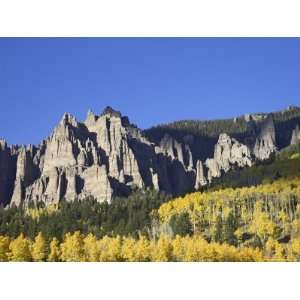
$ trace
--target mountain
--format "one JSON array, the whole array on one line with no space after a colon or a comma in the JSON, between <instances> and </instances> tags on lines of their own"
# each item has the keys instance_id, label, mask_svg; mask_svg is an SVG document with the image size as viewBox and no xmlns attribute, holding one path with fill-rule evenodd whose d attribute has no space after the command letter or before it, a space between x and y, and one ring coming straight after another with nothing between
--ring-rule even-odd
<instances>
[{"instance_id":1,"label":"mountain","mask_svg":"<svg viewBox=\"0 0 300 300\"><path fill-rule=\"evenodd\" d=\"M152 188L177 196L202 188L232 169L249 167L271 158L273 153L299 141L300 107L289 107L283 111L266 114L250 114L233 119L212 121L181 121L166 125L162 125L143 131L131 123L128 118L108 106L99 116L89 111L85 122L80 122L67 112L48 138L39 145L17 146L9 146L4 140L0 140L0 204L15 206L32 202L56 203L63 199L69 201L91 197L100 202L105 201L110 202L113 197L128 195L133 189Z\"/></svg>"}]
</instances>

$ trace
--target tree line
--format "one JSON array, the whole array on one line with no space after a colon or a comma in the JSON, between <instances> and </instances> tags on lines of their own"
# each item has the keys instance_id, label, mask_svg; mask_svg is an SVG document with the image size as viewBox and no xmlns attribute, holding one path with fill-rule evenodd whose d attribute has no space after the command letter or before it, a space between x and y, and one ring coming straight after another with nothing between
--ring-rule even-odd
<instances>
[{"instance_id":1,"label":"tree line","mask_svg":"<svg viewBox=\"0 0 300 300\"><path fill-rule=\"evenodd\" d=\"M172 239L170 236L162 235L156 240L150 240L143 236L138 239L130 237L110 237L106 236L101 239L97 239L92 233L84 235L77 231L73 233L67 233L61 243L55 238L48 242L40 232L34 240L28 239L22 234L14 239L4 236L0 236L0 261L6 261L63 262L103 262L116 261L141 262L160 261L164 262L171 261L177 262L212 261L233 261L299 261L300 257L300 239L295 240L288 246L286 250L276 241L269 239L264 249L248 247L242 247L238 248L227 244L214 243L209 243L199 235L182 237L178 235Z\"/></svg>"},{"instance_id":2,"label":"tree line","mask_svg":"<svg viewBox=\"0 0 300 300\"><path fill-rule=\"evenodd\" d=\"M92 233L99 238L105 236L126 235L130 234L135 237L142 233L145 233L151 224L151 211L157 208L163 203L167 201L170 197L164 193L153 190L136 190L127 198L114 198L111 204L106 202L100 203L91 197L81 200L75 199L74 201L68 202L63 200L57 204L45 207L43 203L39 203L35 204L31 203L25 207L12 207L8 208L0 207L0 235L4 235L15 238L22 233L26 236L33 239L40 231L46 239L51 239L55 237L59 240L63 239L66 233L71 232L79 231L84 234Z\"/></svg>"}]
</instances>

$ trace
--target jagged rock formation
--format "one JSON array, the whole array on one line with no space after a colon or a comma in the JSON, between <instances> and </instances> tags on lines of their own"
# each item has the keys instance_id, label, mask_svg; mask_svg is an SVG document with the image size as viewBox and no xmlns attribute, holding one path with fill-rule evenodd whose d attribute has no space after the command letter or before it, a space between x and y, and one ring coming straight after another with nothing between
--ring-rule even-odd
<instances>
[{"instance_id":1,"label":"jagged rock formation","mask_svg":"<svg viewBox=\"0 0 300 300\"><path fill-rule=\"evenodd\" d=\"M298 124L294 130L293 129L291 141L291 145L293 145L297 144L300 140L300 131L299 126Z\"/></svg>"},{"instance_id":2,"label":"jagged rock formation","mask_svg":"<svg viewBox=\"0 0 300 300\"><path fill-rule=\"evenodd\" d=\"M17 150L15 146L8 147L6 141L1 139L0 142L0 203L5 205L9 203L13 193L14 188L14 184L16 169L17 154Z\"/></svg>"},{"instance_id":3,"label":"jagged rock formation","mask_svg":"<svg viewBox=\"0 0 300 300\"><path fill-rule=\"evenodd\" d=\"M197 190L202 186L206 186L207 184L207 180L204 174L204 171L203 164L199 159L196 164L196 177L195 186L195 190Z\"/></svg>"},{"instance_id":4,"label":"jagged rock formation","mask_svg":"<svg viewBox=\"0 0 300 300\"><path fill-rule=\"evenodd\" d=\"M56 203L64 198L69 202L76 198L81 199L91 196L100 201L110 201L115 195L128 195L132 188L152 188L165 191L174 195L178 195L196 190L211 183L214 178L218 177L234 168L241 168L250 166L258 161L268 159L277 149L274 121L272 115L262 114L247 115L231 121L238 126L246 122L248 136L243 139L236 138L224 133L203 140L213 142L210 152L196 135L185 133L180 141L166 132L158 142L151 141L140 129L130 123L128 118L123 116L108 106L99 116L89 111L85 122L79 122L71 115L66 113L58 124L49 138L45 140L38 146L8 146L4 140L0 140L0 204L18 205L41 201L47 204ZM292 144L300 139L298 125L292 135ZM208 153L205 157L197 155L203 148Z\"/></svg>"},{"instance_id":5,"label":"jagged rock formation","mask_svg":"<svg viewBox=\"0 0 300 300\"><path fill-rule=\"evenodd\" d=\"M269 158L271 154L277 150L275 136L275 128L273 119L271 115L270 115L262 122L259 134L256 140L254 148L254 153L255 157L259 160L265 160Z\"/></svg>"},{"instance_id":6,"label":"jagged rock formation","mask_svg":"<svg viewBox=\"0 0 300 300\"><path fill-rule=\"evenodd\" d=\"M91 196L100 201L110 201L114 195L126 195L134 185L139 188L149 187L175 194L180 194L192 190L195 178L192 154L188 145L179 143L170 137L166 136L160 145L151 144L136 126L131 125L127 117L123 117L120 113L108 107L99 115L95 115L90 110L84 123L79 122L71 115L66 113L49 138L41 143L38 147L30 146L13 147L9 148L3 140L0 145L0 172L2 179L0 185L0 194L2 203L13 205L26 204L30 201L37 202L42 201L47 204L56 203L64 198L70 201Z\"/></svg>"},{"instance_id":7,"label":"jagged rock formation","mask_svg":"<svg viewBox=\"0 0 300 300\"><path fill-rule=\"evenodd\" d=\"M230 137L226 134L221 134L217 143L215 146L214 157L206 160L205 164L208 170L207 177L208 181L211 182L213 178L222 176L222 172L227 172L234 166L240 167L240 168L252 165L253 161L250 150L247 146L242 144L235 139Z\"/></svg>"}]
</instances>

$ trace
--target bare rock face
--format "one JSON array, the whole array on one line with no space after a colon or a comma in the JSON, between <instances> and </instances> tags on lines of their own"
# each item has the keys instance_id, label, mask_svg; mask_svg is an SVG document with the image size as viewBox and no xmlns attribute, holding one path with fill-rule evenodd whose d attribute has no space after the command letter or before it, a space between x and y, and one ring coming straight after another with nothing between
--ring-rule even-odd
<instances>
[{"instance_id":1,"label":"bare rock face","mask_svg":"<svg viewBox=\"0 0 300 300\"><path fill-rule=\"evenodd\" d=\"M34 179L35 175L35 168L33 160L34 154L34 150L32 146L26 147L22 146L18 152L16 168L16 177L14 185L14 191L12 196L11 203L18 205L21 203L25 196L25 190L26 186L30 185Z\"/></svg>"},{"instance_id":2,"label":"bare rock face","mask_svg":"<svg viewBox=\"0 0 300 300\"><path fill-rule=\"evenodd\" d=\"M70 114L65 114L50 136L37 147L30 146L26 147L8 148L5 142L0 142L0 176L7 178L7 173L11 172L11 178L0 181L0 191L3 195L4 202L13 205L27 205L30 201L37 202L43 201L46 205L64 200L71 201L75 199L83 199L90 196L100 201L110 201L113 196L128 192L134 186L140 188L149 187L177 195L192 190L195 183L196 172L193 167L192 153L188 144L182 144L168 136L163 139L160 145L149 142L142 132L135 126L130 123L127 117L123 117L120 113L108 107L99 115L94 114L90 110L84 123L79 122Z\"/></svg>"},{"instance_id":3,"label":"bare rock face","mask_svg":"<svg viewBox=\"0 0 300 300\"><path fill-rule=\"evenodd\" d=\"M9 147L5 141L6 140L0 140L0 205L6 205L10 202L14 192L14 185L16 177L17 169L17 162L19 150L18 146L14 146ZM21 170L17 172L21 174Z\"/></svg>"},{"instance_id":4,"label":"bare rock face","mask_svg":"<svg viewBox=\"0 0 300 300\"><path fill-rule=\"evenodd\" d=\"M269 158L271 154L277 151L275 135L275 128L273 119L271 115L269 115L262 123L261 125L260 132L256 140L253 151L255 156L258 160L265 160Z\"/></svg>"},{"instance_id":5,"label":"bare rock face","mask_svg":"<svg viewBox=\"0 0 300 300\"><path fill-rule=\"evenodd\" d=\"M182 144L177 141L167 134L165 134L160 143L160 151L165 155L169 157L173 160L178 160L186 169L190 169L190 171L193 167L193 160L192 153L188 144Z\"/></svg>"},{"instance_id":6,"label":"bare rock face","mask_svg":"<svg viewBox=\"0 0 300 300\"><path fill-rule=\"evenodd\" d=\"M300 140L300 131L299 126L298 124L294 130L293 130L292 134L291 143L289 144L293 145L297 144Z\"/></svg>"},{"instance_id":7,"label":"bare rock face","mask_svg":"<svg viewBox=\"0 0 300 300\"><path fill-rule=\"evenodd\" d=\"M202 186L206 186L207 184L207 180L204 175L204 170L202 162L199 159L196 164L196 175L195 190L197 190Z\"/></svg>"},{"instance_id":8,"label":"bare rock face","mask_svg":"<svg viewBox=\"0 0 300 300\"><path fill-rule=\"evenodd\" d=\"M213 177L214 178L222 176L222 172L227 172L232 169L233 165L241 168L253 165L250 149L247 146L242 144L235 139L230 137L226 134L220 134L217 144L215 146L214 157L206 160L205 164L208 170L208 181L211 182Z\"/></svg>"},{"instance_id":9,"label":"bare rock face","mask_svg":"<svg viewBox=\"0 0 300 300\"><path fill-rule=\"evenodd\" d=\"M5 141L0 140L0 205L28 205L29 201L38 202L43 201L46 205L64 200L71 201L88 197L93 197L98 201L111 201L112 197L119 195L127 195L134 187L143 188L152 188L165 191L175 196L196 190L211 183L212 180L231 170L235 167L250 167L254 162L253 155L258 160L263 160L269 157L276 150L275 137L275 130L273 120L263 115L252 115L247 117L249 125L253 126L253 139L250 146L243 144L226 134L221 134L214 148L214 153L204 161L194 158L199 157L194 145L195 137L191 135L184 135L180 141L166 133L157 143L149 141L141 130L130 123L128 118L108 106L99 116L89 110L85 122L79 122L70 114L66 113L53 131L51 135L38 146L8 146ZM294 131L292 141L299 140L299 126ZM260 124L259 134L256 131L256 121Z\"/></svg>"}]
</instances>

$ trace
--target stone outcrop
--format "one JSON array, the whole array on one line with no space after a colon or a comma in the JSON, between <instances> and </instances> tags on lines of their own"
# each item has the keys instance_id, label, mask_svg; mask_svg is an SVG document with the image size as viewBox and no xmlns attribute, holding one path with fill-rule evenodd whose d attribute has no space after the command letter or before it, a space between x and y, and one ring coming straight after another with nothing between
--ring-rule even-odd
<instances>
[{"instance_id":1,"label":"stone outcrop","mask_svg":"<svg viewBox=\"0 0 300 300\"><path fill-rule=\"evenodd\" d=\"M289 144L293 145L297 144L300 140L300 131L299 126L298 124L294 130L293 130L292 134L291 143Z\"/></svg>"},{"instance_id":2,"label":"stone outcrop","mask_svg":"<svg viewBox=\"0 0 300 300\"><path fill-rule=\"evenodd\" d=\"M227 172L235 166L241 168L251 166L253 162L250 149L246 145L242 144L235 139L224 133L220 135L217 143L214 150L214 157L206 160L205 164L208 170L207 173L207 178L210 183L213 178L220 177L222 174L222 172Z\"/></svg>"},{"instance_id":3,"label":"stone outcrop","mask_svg":"<svg viewBox=\"0 0 300 300\"><path fill-rule=\"evenodd\" d=\"M211 183L213 179L221 176L236 167L241 168L251 166L255 160L263 160L269 157L272 152L276 151L275 132L273 120L266 117L249 116L249 127L253 123L254 138L252 147L244 144L224 133L220 135L212 153L211 158L199 159L193 134L185 135L180 141L168 134L163 135L159 142L150 142L140 129L130 123L128 118L123 116L119 112L108 107L99 115L89 111L84 122L79 122L70 114L66 113L53 131L51 135L38 146L8 146L5 141L0 140L0 204L18 205L22 204L27 205L30 201L37 202L42 201L47 205L51 203L56 203L64 199L70 201L92 197L99 201L110 201L115 196L127 195L134 188L152 188L165 191L175 196L196 190ZM299 138L299 126L294 131L292 141ZM257 135L255 123L258 118L260 125Z\"/></svg>"},{"instance_id":4,"label":"stone outcrop","mask_svg":"<svg viewBox=\"0 0 300 300\"><path fill-rule=\"evenodd\" d=\"M199 159L196 164L196 177L195 186L195 190L198 190L200 187L208 185L207 184L207 180L204 174L204 169L203 164Z\"/></svg>"},{"instance_id":5,"label":"stone outcrop","mask_svg":"<svg viewBox=\"0 0 300 300\"><path fill-rule=\"evenodd\" d=\"M191 170L193 167L193 159L192 154L190 148L188 144L182 144L180 143L176 140L172 138L169 134L165 134L160 143L160 148L162 149L162 153L167 156L171 158L172 160L176 159L186 168Z\"/></svg>"},{"instance_id":6,"label":"stone outcrop","mask_svg":"<svg viewBox=\"0 0 300 300\"><path fill-rule=\"evenodd\" d=\"M16 146L8 146L5 140L0 139L0 204L6 205L10 202L12 195L14 191L14 183L16 176L16 170L18 150Z\"/></svg>"},{"instance_id":7,"label":"stone outcrop","mask_svg":"<svg viewBox=\"0 0 300 300\"><path fill-rule=\"evenodd\" d=\"M261 124L260 126L259 133L256 139L253 152L254 152L255 157L259 160L265 160L269 158L271 154L277 151L276 142L275 128L273 119L271 115L269 115Z\"/></svg>"},{"instance_id":8,"label":"stone outcrop","mask_svg":"<svg viewBox=\"0 0 300 300\"><path fill-rule=\"evenodd\" d=\"M166 135L159 145L150 142L138 128L130 123L128 117L124 117L119 113L108 106L99 116L89 110L86 120L82 123L78 121L71 114L65 114L50 136L37 147L32 146L10 147L2 140L0 144L0 176L4 178L0 183L0 199L1 203L13 205L27 204L31 201L35 202L56 203L63 199L71 201L77 198L82 199L90 196L100 201L110 201L113 196L127 194L133 187L144 188L150 187L159 190L178 195L192 190L195 183L196 172L193 167L192 153L188 144L183 144Z\"/></svg>"}]
</instances>

